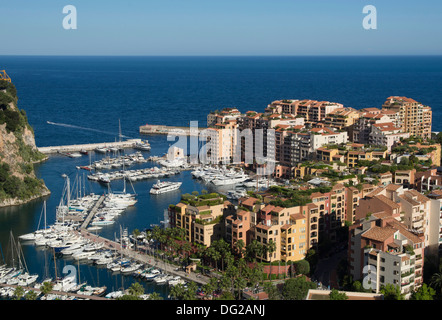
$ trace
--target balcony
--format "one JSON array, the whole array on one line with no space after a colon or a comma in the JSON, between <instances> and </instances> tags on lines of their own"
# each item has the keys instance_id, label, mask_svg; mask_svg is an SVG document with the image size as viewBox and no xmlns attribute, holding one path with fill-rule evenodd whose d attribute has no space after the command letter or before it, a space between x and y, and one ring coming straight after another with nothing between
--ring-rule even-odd
<instances>
[{"instance_id":1,"label":"balcony","mask_svg":"<svg viewBox=\"0 0 442 320\"><path fill-rule=\"evenodd\" d=\"M401 278L406 278L411 276L415 274L415 270L413 268L408 271L403 273L401 273Z\"/></svg>"},{"instance_id":2,"label":"balcony","mask_svg":"<svg viewBox=\"0 0 442 320\"><path fill-rule=\"evenodd\" d=\"M410 279L405 281L401 281L401 287L405 287L410 285L413 284L414 284L414 278L412 278Z\"/></svg>"}]
</instances>

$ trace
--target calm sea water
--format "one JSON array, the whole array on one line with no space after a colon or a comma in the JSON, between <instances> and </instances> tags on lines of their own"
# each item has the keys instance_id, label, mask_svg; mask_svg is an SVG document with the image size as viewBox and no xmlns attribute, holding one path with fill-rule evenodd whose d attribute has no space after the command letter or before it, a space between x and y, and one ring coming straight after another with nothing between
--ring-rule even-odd
<instances>
[{"instance_id":1,"label":"calm sea water","mask_svg":"<svg viewBox=\"0 0 442 320\"><path fill-rule=\"evenodd\" d=\"M441 131L442 125L438 120L442 114L442 101L440 96L442 81L442 57L23 57L0 56L0 69L6 69L18 89L19 107L26 110L29 121L35 131L37 146L45 146L113 141L117 138L120 119L123 135L139 139L138 127L146 123L187 126L190 121L196 120L205 127L207 112L226 107L236 107L243 112L250 110L262 111L271 101L284 98L325 100L342 103L353 108L380 107L389 95L408 96L433 108L433 131ZM129 230L142 229L163 219L163 212L168 205L179 201L180 192L151 197L148 190L155 181L142 181L133 184L139 202L118 219L116 224L103 229L101 235L113 239L121 226ZM55 208L59 203L64 182L61 174L68 174L73 181L78 172L75 166L89 164L89 157L74 159L54 155L46 162L36 166L36 174L44 180L52 193L47 200L48 222L54 222ZM0 244L4 258L9 256L8 249L11 231L16 236L35 230L39 222L43 204L42 199L23 206L0 209ZM80 277L92 285L106 285L111 290L129 286L133 278L110 274L107 270L81 264ZM48 271L53 277L55 270L54 260L47 251L28 246L23 246L29 272L43 274ZM165 136L149 136L152 150L144 156L165 154L170 143ZM169 179L184 181L181 193L208 188L191 179L188 171ZM167 297L167 287L145 284L147 293L156 291ZM87 183L88 191L104 192L104 188L95 183ZM58 275L63 266L73 262L57 259ZM123 190L122 181L111 184L113 190ZM59 125L47 124L48 120Z\"/></svg>"}]
</instances>

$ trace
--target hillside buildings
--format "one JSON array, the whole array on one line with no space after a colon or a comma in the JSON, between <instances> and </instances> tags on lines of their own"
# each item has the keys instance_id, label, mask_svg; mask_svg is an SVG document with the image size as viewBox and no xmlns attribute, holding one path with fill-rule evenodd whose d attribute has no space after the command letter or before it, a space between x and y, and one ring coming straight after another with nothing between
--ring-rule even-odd
<instances>
[{"instance_id":1,"label":"hillside buildings","mask_svg":"<svg viewBox=\"0 0 442 320\"><path fill-rule=\"evenodd\" d=\"M262 113L251 111L242 114L236 109L226 109L212 113L207 117L208 126L205 137L208 163L243 165L250 170L256 170L258 157L273 159L275 167L271 175L285 184L244 196L235 205L216 194L183 198L181 202L169 208L171 225L185 229L187 241L209 246L214 241L222 238L234 248L240 241L246 246L254 242L268 249L255 258L268 262L292 262L302 260L310 249L319 249L321 242L340 243L344 227L348 227L348 254L349 272L353 280L365 281L367 268L375 270L376 278L372 291L378 293L383 284L396 284L407 297L423 283L424 256L438 255L442 248L442 172L440 168L441 146L431 141L431 108L406 97L389 97L381 108L353 109L334 102L310 100L277 100L268 105ZM244 160L251 155L255 158L251 163Z\"/></svg>"}]
</instances>

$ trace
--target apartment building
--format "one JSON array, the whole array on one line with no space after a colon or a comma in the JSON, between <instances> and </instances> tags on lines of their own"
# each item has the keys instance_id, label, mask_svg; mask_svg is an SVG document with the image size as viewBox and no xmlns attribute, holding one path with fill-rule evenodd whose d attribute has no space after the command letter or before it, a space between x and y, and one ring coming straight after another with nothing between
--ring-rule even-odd
<instances>
[{"instance_id":1,"label":"apartment building","mask_svg":"<svg viewBox=\"0 0 442 320\"><path fill-rule=\"evenodd\" d=\"M432 168L432 169L422 172L416 172L415 177L414 185L416 190L423 192L429 191L438 190L442 189L442 172L437 168Z\"/></svg>"},{"instance_id":2,"label":"apartment building","mask_svg":"<svg viewBox=\"0 0 442 320\"><path fill-rule=\"evenodd\" d=\"M314 128L310 130L310 137L311 141L310 148L310 152L312 153L319 148L325 145L330 144L346 144L348 141L348 136L347 132L336 132L331 129L326 127L327 128Z\"/></svg>"},{"instance_id":3,"label":"apartment building","mask_svg":"<svg viewBox=\"0 0 442 320\"><path fill-rule=\"evenodd\" d=\"M411 169L409 170L396 170L394 174L393 183L396 184L404 186L404 188L413 188L414 186L415 179L416 169Z\"/></svg>"},{"instance_id":4,"label":"apartment building","mask_svg":"<svg viewBox=\"0 0 442 320\"><path fill-rule=\"evenodd\" d=\"M235 120L231 120L221 123L216 123L211 127L201 131L200 138L204 138L205 144L200 152L200 160L202 163L213 164L218 164L222 163L226 164L233 163L235 159L235 155L237 151L237 136L238 132L237 130L238 126Z\"/></svg>"},{"instance_id":5,"label":"apartment building","mask_svg":"<svg viewBox=\"0 0 442 320\"><path fill-rule=\"evenodd\" d=\"M326 101L319 101L306 99L304 100L280 100L274 101L266 108L266 112L275 113L279 113L292 114L301 117L305 119L306 123L311 123L320 122L324 120L327 114L337 109L342 109L343 105L342 104Z\"/></svg>"},{"instance_id":6,"label":"apartment building","mask_svg":"<svg viewBox=\"0 0 442 320\"><path fill-rule=\"evenodd\" d=\"M401 222L405 227L414 232L420 234L425 248L430 248L434 251L439 247L440 231L440 212L441 210L439 197L436 190L432 195L432 198L426 196L413 189L407 189L400 185L390 184L386 186L380 186L359 200L359 204L355 211L355 220L356 222L368 217L373 214L382 214Z\"/></svg>"},{"instance_id":7,"label":"apartment building","mask_svg":"<svg viewBox=\"0 0 442 320\"><path fill-rule=\"evenodd\" d=\"M381 285L391 284L399 286L402 293L408 298L414 290L421 286L423 282L424 246L423 235L418 233L409 231L407 227L392 217L382 213L377 214L373 214L350 227L349 232L349 244L348 257L350 273L354 280L358 280L367 285L367 282L363 280L368 276L367 267L370 266L376 271L370 275L375 278L374 285L372 288L374 292L379 292Z\"/></svg>"},{"instance_id":8,"label":"apartment building","mask_svg":"<svg viewBox=\"0 0 442 320\"><path fill-rule=\"evenodd\" d=\"M235 208L232 204L216 194L211 194L207 196L196 197L191 200L183 200L176 205L169 206L169 223L172 228L180 228L185 230L185 235L188 242L201 244L209 247L213 241L223 238L225 233L223 218L232 214L235 212Z\"/></svg>"},{"instance_id":9,"label":"apartment building","mask_svg":"<svg viewBox=\"0 0 442 320\"><path fill-rule=\"evenodd\" d=\"M364 112L361 111L358 119L354 123L351 130L350 140L356 143L369 144L370 136L372 130L372 126L375 124L389 123L392 122L391 117L383 112L366 111ZM374 108L369 108L365 110L376 109Z\"/></svg>"},{"instance_id":10,"label":"apartment building","mask_svg":"<svg viewBox=\"0 0 442 320\"><path fill-rule=\"evenodd\" d=\"M207 126L208 128L214 126L215 124L219 124L232 120L237 120L237 118L241 116L241 113L238 109L234 108L225 108L220 111L213 111L208 114L207 119Z\"/></svg>"},{"instance_id":11,"label":"apartment building","mask_svg":"<svg viewBox=\"0 0 442 320\"><path fill-rule=\"evenodd\" d=\"M310 198L313 204L317 207L319 215L318 216L318 233L324 235L332 241L336 240L336 230L343 226L344 226L346 218L346 207L347 203L346 198L346 187L342 184L337 184L333 186L331 191L327 193L320 193L318 192L311 194Z\"/></svg>"},{"instance_id":12,"label":"apartment building","mask_svg":"<svg viewBox=\"0 0 442 320\"><path fill-rule=\"evenodd\" d=\"M428 224L429 232L429 237L427 246L429 255L438 256L442 254L442 190L435 190L430 193L426 195L430 200L430 204L429 225Z\"/></svg>"},{"instance_id":13,"label":"apartment building","mask_svg":"<svg viewBox=\"0 0 442 320\"><path fill-rule=\"evenodd\" d=\"M395 96L390 96L382 106L383 109L392 111L398 113L398 126L402 127L403 131L409 133L413 136L419 136L427 139L431 139L432 117L432 112L431 108L420 103L411 98Z\"/></svg>"},{"instance_id":14,"label":"apartment building","mask_svg":"<svg viewBox=\"0 0 442 320\"><path fill-rule=\"evenodd\" d=\"M336 109L328 113L325 117L323 122L325 126L327 126L336 130L344 130L351 127L358 120L360 116L360 112L353 108L339 108L341 109Z\"/></svg>"},{"instance_id":15,"label":"apartment building","mask_svg":"<svg viewBox=\"0 0 442 320\"><path fill-rule=\"evenodd\" d=\"M368 144L373 145L379 145L387 147L387 150L390 151L393 146L397 143L401 141L401 139L406 139L410 137L410 133L403 132L401 127L397 127L391 122L387 122L385 123L376 123L371 126L371 132L369 133L369 137Z\"/></svg>"},{"instance_id":16,"label":"apartment building","mask_svg":"<svg viewBox=\"0 0 442 320\"><path fill-rule=\"evenodd\" d=\"M352 224L356 221L356 208L358 208L361 196L361 195L358 189L354 187L347 187L346 190L346 218L344 218Z\"/></svg>"}]
</instances>

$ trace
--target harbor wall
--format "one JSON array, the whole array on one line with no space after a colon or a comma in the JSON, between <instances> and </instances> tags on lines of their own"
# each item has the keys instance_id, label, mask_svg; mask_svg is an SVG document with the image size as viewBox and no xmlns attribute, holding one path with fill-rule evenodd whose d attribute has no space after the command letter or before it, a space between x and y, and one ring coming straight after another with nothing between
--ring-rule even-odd
<instances>
[{"instance_id":1,"label":"harbor wall","mask_svg":"<svg viewBox=\"0 0 442 320\"><path fill-rule=\"evenodd\" d=\"M180 135L184 135L189 136L198 135L200 131L207 129L205 128L193 128L192 133L189 127L168 126L164 125L144 125L139 127L139 130L140 134L151 135L163 134L166 135L170 134L179 136Z\"/></svg>"},{"instance_id":2,"label":"harbor wall","mask_svg":"<svg viewBox=\"0 0 442 320\"><path fill-rule=\"evenodd\" d=\"M143 140L139 139L131 139L126 141L116 142L111 142L97 143L89 144L71 145L59 146L39 147L38 149L41 153L46 154L52 154L62 152L78 152L82 150L91 151L97 148L109 148L114 147L125 148L129 148L133 147L137 143L139 143Z\"/></svg>"}]
</instances>

